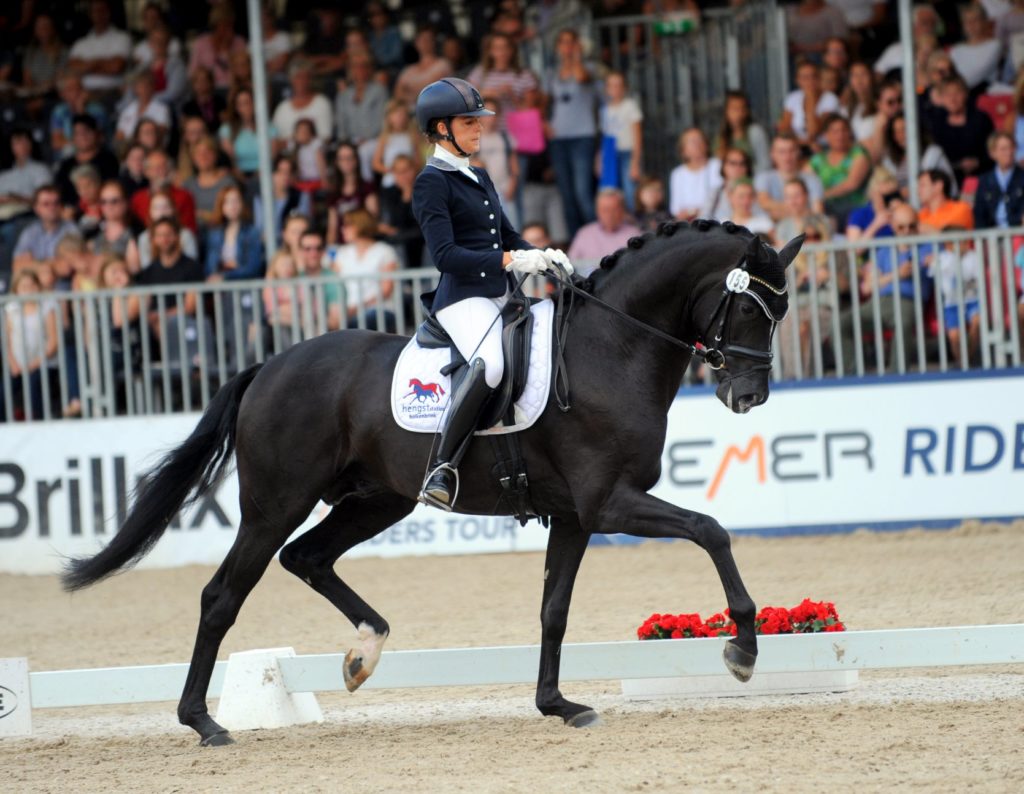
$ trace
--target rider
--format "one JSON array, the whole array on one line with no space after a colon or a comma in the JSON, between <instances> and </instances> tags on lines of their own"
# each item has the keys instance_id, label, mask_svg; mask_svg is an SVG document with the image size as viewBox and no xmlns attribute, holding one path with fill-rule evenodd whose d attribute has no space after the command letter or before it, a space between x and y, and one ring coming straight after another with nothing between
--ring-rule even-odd
<instances>
[{"instance_id":1,"label":"rider","mask_svg":"<svg viewBox=\"0 0 1024 794\"><path fill-rule=\"evenodd\" d=\"M437 288L421 297L426 310L434 315L469 365L460 385L454 388L419 500L450 511L457 494L457 469L488 398L500 383L503 371L500 312L516 284L511 274L536 275L559 265L571 273L571 266L563 252L552 249L540 251L525 241L506 219L494 184L484 169L470 165L470 158L479 151L483 116L495 115L484 107L480 93L466 81L451 76L424 87L416 102L416 119L427 138L437 146L416 180L412 200L412 210L422 229L431 260L442 273Z\"/></svg>"}]
</instances>

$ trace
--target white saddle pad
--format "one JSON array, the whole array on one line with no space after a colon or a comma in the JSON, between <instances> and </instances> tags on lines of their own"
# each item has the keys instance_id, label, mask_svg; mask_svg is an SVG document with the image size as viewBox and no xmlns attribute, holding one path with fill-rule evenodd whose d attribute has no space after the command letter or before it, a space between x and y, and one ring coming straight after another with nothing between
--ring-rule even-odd
<instances>
[{"instance_id":1,"label":"white saddle pad","mask_svg":"<svg viewBox=\"0 0 1024 794\"><path fill-rule=\"evenodd\" d=\"M393 376L391 398L393 416L399 427L414 432L437 433L442 424L442 419L450 398L451 378L439 371L451 361L449 348L420 348L414 335L400 355ZM477 435L512 433L531 427L543 411L548 401L551 378L551 371L554 304L549 300L542 300L531 307L534 320L527 383L522 394L514 407L514 424L508 425L499 424L482 431L477 431Z\"/></svg>"}]
</instances>

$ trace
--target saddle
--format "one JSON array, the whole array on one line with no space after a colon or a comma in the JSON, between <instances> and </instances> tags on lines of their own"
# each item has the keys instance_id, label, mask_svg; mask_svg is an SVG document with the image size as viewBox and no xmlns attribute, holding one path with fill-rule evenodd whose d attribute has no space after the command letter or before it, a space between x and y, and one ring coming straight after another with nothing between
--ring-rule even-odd
<instances>
[{"instance_id":1,"label":"saddle","mask_svg":"<svg viewBox=\"0 0 1024 794\"><path fill-rule=\"evenodd\" d=\"M503 420L513 423L513 407L526 387L529 368L534 319L530 310L531 300L521 294L512 296L502 309L501 314L504 367L502 380L483 410L477 429L489 428ZM429 315L416 331L415 338L420 347L430 349L449 348L451 352L451 363L442 368L441 374L452 376L453 389L465 371L467 363L434 315Z\"/></svg>"}]
</instances>

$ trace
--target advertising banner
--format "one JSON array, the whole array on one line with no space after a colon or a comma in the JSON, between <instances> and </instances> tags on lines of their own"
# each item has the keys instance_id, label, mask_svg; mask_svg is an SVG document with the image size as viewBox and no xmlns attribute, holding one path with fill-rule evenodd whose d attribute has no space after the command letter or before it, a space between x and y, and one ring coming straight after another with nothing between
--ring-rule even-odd
<instances>
[{"instance_id":1,"label":"advertising banner","mask_svg":"<svg viewBox=\"0 0 1024 794\"><path fill-rule=\"evenodd\" d=\"M768 403L743 416L730 413L706 389L684 392L670 412L660 483L651 492L667 501L714 516L730 531L776 534L951 525L967 518L1010 518L1024 516L1024 378L1017 372L974 377L904 378L888 382L853 382L775 389ZM95 553L122 522L136 478L193 430L199 415L185 415L0 426L0 573L51 573L59 570L62 557ZM545 547L548 531L536 521L522 528L513 518L458 516L420 506L406 519L348 553L348 557L534 551ZM209 495L173 521L164 537L141 563L145 568L220 563L233 541L239 518L237 480L232 473ZM298 532L313 525L329 508L321 504ZM617 535L594 542L633 542L629 536Z\"/></svg>"}]
</instances>

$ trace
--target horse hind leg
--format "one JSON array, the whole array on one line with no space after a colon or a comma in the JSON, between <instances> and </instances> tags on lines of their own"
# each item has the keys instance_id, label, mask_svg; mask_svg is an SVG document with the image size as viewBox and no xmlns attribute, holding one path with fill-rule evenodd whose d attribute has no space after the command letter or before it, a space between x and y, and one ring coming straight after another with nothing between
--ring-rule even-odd
<instances>
[{"instance_id":1,"label":"horse hind leg","mask_svg":"<svg viewBox=\"0 0 1024 794\"><path fill-rule=\"evenodd\" d=\"M349 549L371 538L411 513L416 503L391 492L378 491L370 494L351 494L343 498L319 524L289 544L281 551L280 560L283 567L300 578L329 601L349 619L358 632L358 642L346 655L343 666L343 675L347 690L353 692L366 681L375 669L390 630L388 623L336 574L333 565Z\"/></svg>"}]
</instances>

